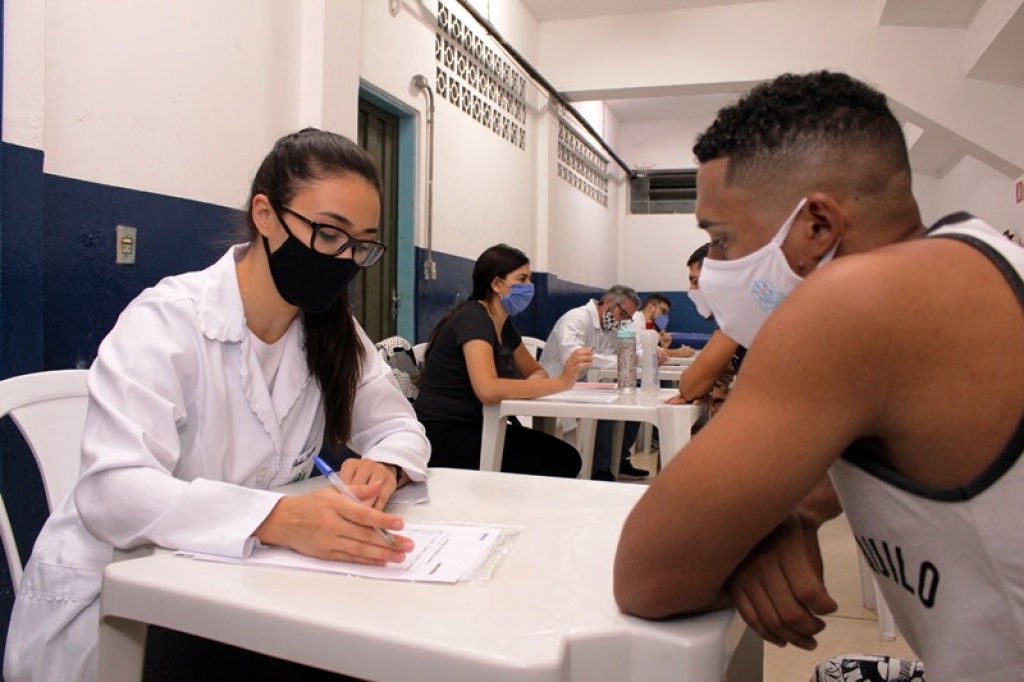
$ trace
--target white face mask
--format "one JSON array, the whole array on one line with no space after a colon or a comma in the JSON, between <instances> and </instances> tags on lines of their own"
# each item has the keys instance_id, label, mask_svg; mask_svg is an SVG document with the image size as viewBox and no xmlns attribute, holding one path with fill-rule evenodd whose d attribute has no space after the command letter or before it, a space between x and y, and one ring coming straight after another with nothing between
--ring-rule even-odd
<instances>
[{"instance_id":1,"label":"white face mask","mask_svg":"<svg viewBox=\"0 0 1024 682\"><path fill-rule=\"evenodd\" d=\"M699 281L700 288L719 326L725 334L744 347L749 347L765 320L803 279L791 269L781 248L806 200L802 199L776 235L768 244L741 258L729 261L705 259ZM819 263L818 267L830 261L838 246L839 240Z\"/></svg>"},{"instance_id":2,"label":"white face mask","mask_svg":"<svg viewBox=\"0 0 1024 682\"><path fill-rule=\"evenodd\" d=\"M706 302L703 292L699 289L692 289L688 291L688 295L691 301L694 305L699 315L706 319L711 317L712 313Z\"/></svg>"}]
</instances>

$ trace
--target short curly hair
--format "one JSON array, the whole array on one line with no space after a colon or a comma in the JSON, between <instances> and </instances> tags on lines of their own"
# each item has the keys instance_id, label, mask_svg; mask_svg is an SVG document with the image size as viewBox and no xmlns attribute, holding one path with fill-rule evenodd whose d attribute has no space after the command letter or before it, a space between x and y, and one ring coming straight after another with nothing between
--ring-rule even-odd
<instances>
[{"instance_id":1,"label":"short curly hair","mask_svg":"<svg viewBox=\"0 0 1024 682\"><path fill-rule=\"evenodd\" d=\"M880 177L895 174L910 178L910 166L902 128L888 106L885 95L866 84L844 73L820 71L802 75L785 74L752 89L736 103L721 109L712 125L697 138L693 151L699 163L729 158L726 180L729 185L749 186L768 181L776 181L781 176L825 163L841 164L849 170L864 169L858 182L887 181Z\"/></svg>"}]
</instances>

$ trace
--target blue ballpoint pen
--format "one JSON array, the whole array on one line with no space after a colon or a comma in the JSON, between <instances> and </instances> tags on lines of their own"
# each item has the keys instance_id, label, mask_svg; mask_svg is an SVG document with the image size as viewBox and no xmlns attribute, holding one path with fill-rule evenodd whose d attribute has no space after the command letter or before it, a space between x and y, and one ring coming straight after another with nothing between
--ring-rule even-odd
<instances>
[{"instance_id":1,"label":"blue ballpoint pen","mask_svg":"<svg viewBox=\"0 0 1024 682\"><path fill-rule=\"evenodd\" d=\"M364 502L357 497L331 468L327 463L318 456L314 456L314 463L320 471L333 485L336 489L349 499L361 504ZM384 529L380 528L374 528L388 543L393 548L398 549L397 543L391 533Z\"/></svg>"}]
</instances>

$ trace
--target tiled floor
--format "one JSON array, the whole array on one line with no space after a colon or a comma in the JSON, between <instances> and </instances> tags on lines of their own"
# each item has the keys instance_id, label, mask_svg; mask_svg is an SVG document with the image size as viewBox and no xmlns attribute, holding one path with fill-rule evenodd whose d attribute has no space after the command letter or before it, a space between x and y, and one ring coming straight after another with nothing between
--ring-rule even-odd
<instances>
[{"instance_id":1,"label":"tiled floor","mask_svg":"<svg viewBox=\"0 0 1024 682\"><path fill-rule=\"evenodd\" d=\"M789 646L782 649L769 644L765 646L764 682L806 682L819 661L835 656L854 653L884 654L909 658L913 657L904 639L900 637L889 643L880 639L876 613L862 606L862 599L856 546L844 516L840 517L822 527L819 537L825 563L825 578L828 589L840 606L837 612L825 618L828 626L817 638L819 644L816 650L809 652ZM633 456L633 465L652 471L656 469L656 453L640 453Z\"/></svg>"}]
</instances>

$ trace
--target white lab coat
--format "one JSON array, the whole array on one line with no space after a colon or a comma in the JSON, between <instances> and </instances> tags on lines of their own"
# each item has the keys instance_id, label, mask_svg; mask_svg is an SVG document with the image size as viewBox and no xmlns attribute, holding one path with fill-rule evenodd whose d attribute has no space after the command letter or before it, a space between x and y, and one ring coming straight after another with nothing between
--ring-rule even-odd
<instances>
[{"instance_id":1,"label":"white lab coat","mask_svg":"<svg viewBox=\"0 0 1024 682\"><path fill-rule=\"evenodd\" d=\"M207 270L165 279L130 303L100 347L88 379L90 398L82 446L81 477L56 508L38 537L16 601L8 635L4 669L6 682L95 681L100 586L103 568L113 559L113 549L153 544L163 547L243 557L252 549L254 532L282 495L267 489L307 478L321 445L325 420L318 384L307 371L301 329L289 336L271 395L247 333L235 266L248 246L235 247ZM401 466L413 480L425 479L430 446L410 404L399 391L391 373L360 328L359 334L366 351L353 414L351 448L367 457Z\"/></svg>"},{"instance_id":2,"label":"white lab coat","mask_svg":"<svg viewBox=\"0 0 1024 682\"><path fill-rule=\"evenodd\" d=\"M597 309L597 301L591 299L587 304L569 310L556 322L541 354L540 363L550 376L554 377L560 375L569 356L577 348L592 348L594 352L592 367L596 369L616 368L617 364L615 352L616 331L607 331L602 328L600 316ZM585 371L581 371L578 380L585 378Z\"/></svg>"}]
</instances>

